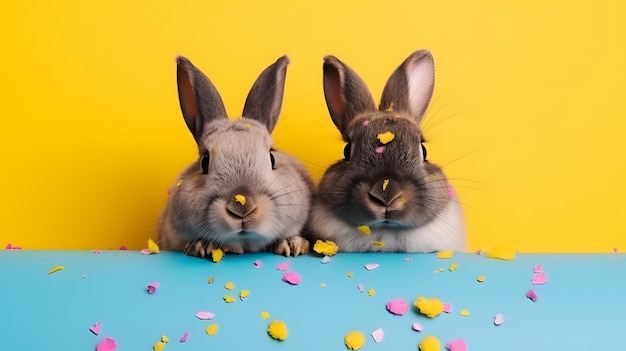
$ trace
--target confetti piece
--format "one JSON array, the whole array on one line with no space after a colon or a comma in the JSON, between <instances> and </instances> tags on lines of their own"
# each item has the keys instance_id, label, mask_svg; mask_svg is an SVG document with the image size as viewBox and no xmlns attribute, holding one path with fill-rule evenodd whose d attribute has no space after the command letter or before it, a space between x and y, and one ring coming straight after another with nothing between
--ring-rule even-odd
<instances>
[{"instance_id":1,"label":"confetti piece","mask_svg":"<svg viewBox=\"0 0 626 351\"><path fill-rule=\"evenodd\" d=\"M189 336L190 332L188 331L186 331L181 337L179 341L181 342L179 343L185 343L187 340Z\"/></svg>"},{"instance_id":2,"label":"confetti piece","mask_svg":"<svg viewBox=\"0 0 626 351\"><path fill-rule=\"evenodd\" d=\"M48 274L52 274L65 269L65 267L61 265L56 265L58 266L53 266L53 267L49 269Z\"/></svg>"},{"instance_id":3,"label":"confetti piece","mask_svg":"<svg viewBox=\"0 0 626 351\"><path fill-rule=\"evenodd\" d=\"M233 296L229 295L224 295L223 298L226 303L234 303L236 300Z\"/></svg>"},{"instance_id":4,"label":"confetti piece","mask_svg":"<svg viewBox=\"0 0 626 351\"><path fill-rule=\"evenodd\" d=\"M452 311L452 304L448 303L443 303L443 312L446 313L451 313Z\"/></svg>"},{"instance_id":5,"label":"confetti piece","mask_svg":"<svg viewBox=\"0 0 626 351\"><path fill-rule=\"evenodd\" d=\"M286 339L288 335L288 331L286 325L283 321L277 320L273 320L269 325L267 330L269 335L274 339L282 341Z\"/></svg>"},{"instance_id":6,"label":"confetti piece","mask_svg":"<svg viewBox=\"0 0 626 351\"><path fill-rule=\"evenodd\" d=\"M440 268L442 267L438 268L433 272L436 273L440 273L444 271L444 268Z\"/></svg>"},{"instance_id":7,"label":"confetti piece","mask_svg":"<svg viewBox=\"0 0 626 351\"><path fill-rule=\"evenodd\" d=\"M414 260L410 257L406 257L405 260L405 261L409 263L413 261Z\"/></svg>"},{"instance_id":8,"label":"confetti piece","mask_svg":"<svg viewBox=\"0 0 626 351\"><path fill-rule=\"evenodd\" d=\"M534 290L530 289L526 294L526 297L533 301L533 302L537 301L538 297L538 296Z\"/></svg>"},{"instance_id":9,"label":"confetti piece","mask_svg":"<svg viewBox=\"0 0 626 351\"><path fill-rule=\"evenodd\" d=\"M285 261L281 263L279 263L276 267L276 269L280 271L284 271L288 269L290 267L291 263L291 261Z\"/></svg>"},{"instance_id":10,"label":"confetti piece","mask_svg":"<svg viewBox=\"0 0 626 351\"><path fill-rule=\"evenodd\" d=\"M176 188L178 188L182 185L183 181L181 178L177 183L176 186Z\"/></svg>"},{"instance_id":11,"label":"confetti piece","mask_svg":"<svg viewBox=\"0 0 626 351\"><path fill-rule=\"evenodd\" d=\"M114 338L106 337L96 345L96 351L115 351L117 347L117 342Z\"/></svg>"},{"instance_id":12,"label":"confetti piece","mask_svg":"<svg viewBox=\"0 0 626 351\"><path fill-rule=\"evenodd\" d=\"M320 283L320 287L323 288L327 287L326 286L326 283Z\"/></svg>"},{"instance_id":13,"label":"confetti piece","mask_svg":"<svg viewBox=\"0 0 626 351\"><path fill-rule=\"evenodd\" d=\"M352 272L347 272L347 276L348 278L352 278L354 275L354 273Z\"/></svg>"},{"instance_id":14,"label":"confetti piece","mask_svg":"<svg viewBox=\"0 0 626 351\"><path fill-rule=\"evenodd\" d=\"M146 289L148 294L153 294L160 285L160 282L154 282L147 285L147 289Z\"/></svg>"},{"instance_id":15,"label":"confetti piece","mask_svg":"<svg viewBox=\"0 0 626 351\"><path fill-rule=\"evenodd\" d=\"M121 245L123 246L120 246L118 250L125 251L123 250L128 250L126 246L125 245Z\"/></svg>"},{"instance_id":16,"label":"confetti piece","mask_svg":"<svg viewBox=\"0 0 626 351\"><path fill-rule=\"evenodd\" d=\"M513 260L515 257L516 253L515 251L508 248L500 247L495 246L493 250L488 252L487 254L487 258L493 259L508 260Z\"/></svg>"},{"instance_id":17,"label":"confetti piece","mask_svg":"<svg viewBox=\"0 0 626 351\"><path fill-rule=\"evenodd\" d=\"M369 120L366 120L362 122L363 126L368 126L370 122Z\"/></svg>"},{"instance_id":18,"label":"confetti piece","mask_svg":"<svg viewBox=\"0 0 626 351\"><path fill-rule=\"evenodd\" d=\"M152 239L148 239L148 250L152 253L156 254L160 252L160 248L159 247Z\"/></svg>"},{"instance_id":19,"label":"confetti piece","mask_svg":"<svg viewBox=\"0 0 626 351\"><path fill-rule=\"evenodd\" d=\"M475 252L476 255L481 255L482 254L482 250L481 249L477 249Z\"/></svg>"},{"instance_id":20,"label":"confetti piece","mask_svg":"<svg viewBox=\"0 0 626 351\"><path fill-rule=\"evenodd\" d=\"M326 264L330 262L330 257L326 255L326 256L323 257L320 262L323 264Z\"/></svg>"},{"instance_id":21,"label":"confetti piece","mask_svg":"<svg viewBox=\"0 0 626 351\"><path fill-rule=\"evenodd\" d=\"M218 324L214 323L215 324L210 324L205 330L206 334L210 336L212 336L216 334L218 330Z\"/></svg>"},{"instance_id":22,"label":"confetti piece","mask_svg":"<svg viewBox=\"0 0 626 351\"><path fill-rule=\"evenodd\" d=\"M383 341L384 337L384 332L382 328L378 328L372 332L371 335L373 339L376 343L379 343Z\"/></svg>"},{"instance_id":23,"label":"confetti piece","mask_svg":"<svg viewBox=\"0 0 626 351\"><path fill-rule=\"evenodd\" d=\"M140 253L144 255L149 255L153 253L147 248L145 248L141 250Z\"/></svg>"},{"instance_id":24,"label":"confetti piece","mask_svg":"<svg viewBox=\"0 0 626 351\"><path fill-rule=\"evenodd\" d=\"M8 243L5 247L6 250L20 250L23 248L19 246L15 246L10 243Z\"/></svg>"},{"instance_id":25,"label":"confetti piece","mask_svg":"<svg viewBox=\"0 0 626 351\"><path fill-rule=\"evenodd\" d=\"M427 336L423 338L419 345L419 350L422 351L440 351L441 347L440 341L435 337L430 335Z\"/></svg>"},{"instance_id":26,"label":"confetti piece","mask_svg":"<svg viewBox=\"0 0 626 351\"><path fill-rule=\"evenodd\" d=\"M359 283L357 286L360 292L363 292L364 286L362 283Z\"/></svg>"},{"instance_id":27,"label":"confetti piece","mask_svg":"<svg viewBox=\"0 0 626 351\"><path fill-rule=\"evenodd\" d=\"M301 282L301 278L299 274L295 272L287 272L282 276L282 280L292 285L297 285Z\"/></svg>"},{"instance_id":28,"label":"confetti piece","mask_svg":"<svg viewBox=\"0 0 626 351\"><path fill-rule=\"evenodd\" d=\"M388 105L387 109L384 110L387 112L393 112L394 107L394 103L392 101L389 106Z\"/></svg>"},{"instance_id":29,"label":"confetti piece","mask_svg":"<svg viewBox=\"0 0 626 351\"><path fill-rule=\"evenodd\" d=\"M344 338L344 342L346 346L349 350L359 350L365 343L365 337L361 332L357 331L351 331L345 335Z\"/></svg>"},{"instance_id":30,"label":"confetti piece","mask_svg":"<svg viewBox=\"0 0 626 351\"><path fill-rule=\"evenodd\" d=\"M414 322L412 325L412 329L416 331L421 332L423 330L423 326L419 323L418 322Z\"/></svg>"},{"instance_id":31,"label":"confetti piece","mask_svg":"<svg viewBox=\"0 0 626 351\"><path fill-rule=\"evenodd\" d=\"M453 272L458 269L458 263L453 263L453 265L452 263L448 269L451 272Z\"/></svg>"},{"instance_id":32,"label":"confetti piece","mask_svg":"<svg viewBox=\"0 0 626 351\"><path fill-rule=\"evenodd\" d=\"M215 282L215 278L216 277L212 276L208 278L208 284L211 284Z\"/></svg>"},{"instance_id":33,"label":"confetti piece","mask_svg":"<svg viewBox=\"0 0 626 351\"><path fill-rule=\"evenodd\" d=\"M542 267L540 264L538 264L533 267L533 272L536 273L541 273L543 272Z\"/></svg>"},{"instance_id":34,"label":"confetti piece","mask_svg":"<svg viewBox=\"0 0 626 351\"><path fill-rule=\"evenodd\" d=\"M269 312L265 311L262 311L261 314L261 318L264 319L264 320L269 318L270 316Z\"/></svg>"},{"instance_id":35,"label":"confetti piece","mask_svg":"<svg viewBox=\"0 0 626 351\"><path fill-rule=\"evenodd\" d=\"M250 294L250 292L251 291L243 289L245 290L241 290L240 295L239 294L240 300L244 301L242 300L245 300Z\"/></svg>"},{"instance_id":36,"label":"confetti piece","mask_svg":"<svg viewBox=\"0 0 626 351\"><path fill-rule=\"evenodd\" d=\"M206 311L201 311L197 313L196 312L196 317L201 320L210 320L214 318L215 317L215 313Z\"/></svg>"},{"instance_id":37,"label":"confetti piece","mask_svg":"<svg viewBox=\"0 0 626 351\"><path fill-rule=\"evenodd\" d=\"M383 248L385 246L384 242L378 241L376 241L372 244L376 247L379 248Z\"/></svg>"},{"instance_id":38,"label":"confetti piece","mask_svg":"<svg viewBox=\"0 0 626 351\"><path fill-rule=\"evenodd\" d=\"M378 154L382 154L384 151L385 147L384 146L380 146L376 148L375 151Z\"/></svg>"},{"instance_id":39,"label":"confetti piece","mask_svg":"<svg viewBox=\"0 0 626 351\"><path fill-rule=\"evenodd\" d=\"M369 226L365 225L360 225L362 226L358 226L357 229L358 230L362 233L366 235L370 235L371 234L371 230Z\"/></svg>"},{"instance_id":40,"label":"confetti piece","mask_svg":"<svg viewBox=\"0 0 626 351\"><path fill-rule=\"evenodd\" d=\"M98 249L94 249L93 252L95 254L100 254L102 251Z\"/></svg>"},{"instance_id":41,"label":"confetti piece","mask_svg":"<svg viewBox=\"0 0 626 351\"><path fill-rule=\"evenodd\" d=\"M81 279L86 279L87 275L85 272L84 275L83 273L81 277L83 278Z\"/></svg>"},{"instance_id":42,"label":"confetti piece","mask_svg":"<svg viewBox=\"0 0 626 351\"><path fill-rule=\"evenodd\" d=\"M247 205L246 204L246 197L244 195L238 194L234 197L235 199L235 201L243 206Z\"/></svg>"},{"instance_id":43,"label":"confetti piece","mask_svg":"<svg viewBox=\"0 0 626 351\"><path fill-rule=\"evenodd\" d=\"M365 264L365 266L364 266L366 270L370 271L374 270L379 267L379 264L373 263L367 263L369 264Z\"/></svg>"},{"instance_id":44,"label":"confetti piece","mask_svg":"<svg viewBox=\"0 0 626 351\"><path fill-rule=\"evenodd\" d=\"M407 313L409 309L409 305L408 304L404 299L398 298L394 299L387 302L386 307L389 312L396 315L403 315Z\"/></svg>"},{"instance_id":45,"label":"confetti piece","mask_svg":"<svg viewBox=\"0 0 626 351\"><path fill-rule=\"evenodd\" d=\"M218 249L211 250L211 257L213 262L216 263L220 262L224 256L224 252L220 248L216 248Z\"/></svg>"},{"instance_id":46,"label":"confetti piece","mask_svg":"<svg viewBox=\"0 0 626 351\"><path fill-rule=\"evenodd\" d=\"M470 315L470 311L466 309L464 309L460 311L460 315L463 316L468 316Z\"/></svg>"},{"instance_id":47,"label":"confetti piece","mask_svg":"<svg viewBox=\"0 0 626 351\"><path fill-rule=\"evenodd\" d=\"M482 283L483 282L485 281L485 277L484 275L480 275L477 277L477 281Z\"/></svg>"},{"instance_id":48,"label":"confetti piece","mask_svg":"<svg viewBox=\"0 0 626 351\"><path fill-rule=\"evenodd\" d=\"M446 348L450 351L467 351L467 348L465 340L461 339L456 339L446 344Z\"/></svg>"},{"instance_id":49,"label":"confetti piece","mask_svg":"<svg viewBox=\"0 0 626 351\"><path fill-rule=\"evenodd\" d=\"M335 242L327 240L325 241L319 240L318 239L314 245L313 250L318 253L321 254L328 256L332 256L336 254L338 250L338 246Z\"/></svg>"},{"instance_id":50,"label":"confetti piece","mask_svg":"<svg viewBox=\"0 0 626 351\"><path fill-rule=\"evenodd\" d=\"M455 193L453 187L449 184L448 183L447 192L448 198L451 199L453 198Z\"/></svg>"},{"instance_id":51,"label":"confetti piece","mask_svg":"<svg viewBox=\"0 0 626 351\"><path fill-rule=\"evenodd\" d=\"M614 253L617 253L618 252L618 248L614 247L613 250Z\"/></svg>"},{"instance_id":52,"label":"confetti piece","mask_svg":"<svg viewBox=\"0 0 626 351\"><path fill-rule=\"evenodd\" d=\"M544 272L540 272L542 273L535 273L532 278L530 282L534 285L543 285L547 283L548 279L547 274Z\"/></svg>"},{"instance_id":53,"label":"confetti piece","mask_svg":"<svg viewBox=\"0 0 626 351\"><path fill-rule=\"evenodd\" d=\"M164 350L165 346L165 343L161 341L157 341L153 346L153 350L156 351L160 351Z\"/></svg>"},{"instance_id":54,"label":"confetti piece","mask_svg":"<svg viewBox=\"0 0 626 351\"><path fill-rule=\"evenodd\" d=\"M163 335L162 336L160 341L165 343L169 343L169 338L167 336Z\"/></svg>"},{"instance_id":55,"label":"confetti piece","mask_svg":"<svg viewBox=\"0 0 626 351\"><path fill-rule=\"evenodd\" d=\"M225 289L230 290L234 289L235 286L233 282L232 281L228 281L224 286Z\"/></svg>"},{"instance_id":56,"label":"confetti piece","mask_svg":"<svg viewBox=\"0 0 626 351\"><path fill-rule=\"evenodd\" d=\"M384 145L392 141L395 137L396 136L392 133L388 131L384 133L382 133L377 135L377 139L381 142L380 143Z\"/></svg>"},{"instance_id":57,"label":"confetti piece","mask_svg":"<svg viewBox=\"0 0 626 351\"><path fill-rule=\"evenodd\" d=\"M387 188L389 184L389 179L385 179L384 181L383 179L382 188L383 192L386 191Z\"/></svg>"},{"instance_id":58,"label":"confetti piece","mask_svg":"<svg viewBox=\"0 0 626 351\"><path fill-rule=\"evenodd\" d=\"M368 289L367 292L368 296L370 296L370 297L375 295L375 290L372 288Z\"/></svg>"},{"instance_id":59,"label":"confetti piece","mask_svg":"<svg viewBox=\"0 0 626 351\"><path fill-rule=\"evenodd\" d=\"M414 304L419 310L419 312L431 318L432 318L438 315L442 312L444 308L444 304L440 300L436 298L432 298L428 299L420 295L416 300Z\"/></svg>"},{"instance_id":60,"label":"confetti piece","mask_svg":"<svg viewBox=\"0 0 626 351\"><path fill-rule=\"evenodd\" d=\"M263 263L262 262L261 260L255 260L254 263L255 268L257 269L261 268Z\"/></svg>"},{"instance_id":61,"label":"confetti piece","mask_svg":"<svg viewBox=\"0 0 626 351\"><path fill-rule=\"evenodd\" d=\"M504 323L504 315L500 313L497 313L494 318L494 325L498 326Z\"/></svg>"},{"instance_id":62,"label":"confetti piece","mask_svg":"<svg viewBox=\"0 0 626 351\"><path fill-rule=\"evenodd\" d=\"M99 335L101 330L101 323L102 322L98 321L91 327L88 329L95 335Z\"/></svg>"},{"instance_id":63,"label":"confetti piece","mask_svg":"<svg viewBox=\"0 0 626 351\"><path fill-rule=\"evenodd\" d=\"M441 251L436 254L436 257L440 259L448 259L453 257L453 251L451 250L444 250L446 251Z\"/></svg>"}]
</instances>

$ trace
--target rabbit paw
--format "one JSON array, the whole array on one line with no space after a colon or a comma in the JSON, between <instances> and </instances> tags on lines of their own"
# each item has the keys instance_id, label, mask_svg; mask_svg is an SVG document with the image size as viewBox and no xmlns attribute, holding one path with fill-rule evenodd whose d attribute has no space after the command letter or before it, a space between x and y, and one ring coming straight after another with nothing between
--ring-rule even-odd
<instances>
[{"instance_id":1,"label":"rabbit paw","mask_svg":"<svg viewBox=\"0 0 626 351\"><path fill-rule=\"evenodd\" d=\"M274 249L274 253L286 256L293 254L294 257L303 254L308 254L310 251L310 243L304 238L300 236L294 236L289 238L280 240L277 244Z\"/></svg>"},{"instance_id":2,"label":"rabbit paw","mask_svg":"<svg viewBox=\"0 0 626 351\"><path fill-rule=\"evenodd\" d=\"M212 243L206 241L200 240L196 240L195 242L189 243L185 246L184 252L186 255L203 258L205 257L209 257L211 253L215 248Z\"/></svg>"}]
</instances>

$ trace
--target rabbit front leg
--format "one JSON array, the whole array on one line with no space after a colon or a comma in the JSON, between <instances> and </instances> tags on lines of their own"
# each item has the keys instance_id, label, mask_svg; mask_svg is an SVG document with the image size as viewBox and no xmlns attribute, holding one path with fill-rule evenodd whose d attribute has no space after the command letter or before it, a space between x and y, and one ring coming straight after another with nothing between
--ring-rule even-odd
<instances>
[{"instance_id":1,"label":"rabbit front leg","mask_svg":"<svg viewBox=\"0 0 626 351\"><path fill-rule=\"evenodd\" d=\"M273 252L288 257L291 255L295 256L307 254L310 252L310 244L308 240L299 235L297 235L285 239L281 239L276 245Z\"/></svg>"}]
</instances>

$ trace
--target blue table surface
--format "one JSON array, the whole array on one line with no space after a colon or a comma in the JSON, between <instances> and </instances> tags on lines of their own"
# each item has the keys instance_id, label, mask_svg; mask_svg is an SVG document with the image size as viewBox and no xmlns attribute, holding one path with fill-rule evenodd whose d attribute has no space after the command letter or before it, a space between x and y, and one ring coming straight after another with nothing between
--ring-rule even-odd
<instances>
[{"instance_id":1,"label":"blue table surface","mask_svg":"<svg viewBox=\"0 0 626 351\"><path fill-rule=\"evenodd\" d=\"M465 339L468 350L617 350L623 348L626 331L626 286L624 276L626 254L520 254L512 261L496 260L473 254L456 254L450 259L437 259L434 254L339 254L323 265L320 257L312 255L290 258L264 253L225 256L219 263L171 252L145 256L135 251L30 251L0 250L0 350L94 350L97 343L107 336L117 339L117 350L150 350L163 334L170 339L164 351L225 350L346 350L343 340L345 334L353 330L361 331L367 338L362 350L414 350L426 335L436 336L443 344L456 339ZM452 312L429 318L418 313L414 307L401 317L386 311L386 301L402 297L412 306L417 296L434 297L452 305ZM286 322L289 334L285 341L275 341L267 335L268 323L274 319ZM539 263L548 276L547 285L532 285L533 267ZM303 280L297 285L286 284L281 278L288 271L297 272ZM369 334L377 328L384 329L385 339L377 344ZM195 316L201 310L215 313L213 320L200 320ZM218 332L211 337L204 332L211 323L219 324ZM102 323L100 336L93 335L88 329L98 321ZM145 287L153 281L161 284L154 294L148 294ZM276 269L277 265L288 260L292 263L285 273ZM504 324L497 326L493 324L496 313L504 314ZM524 296L530 288L538 294L536 303ZM243 288L251 292L243 302L237 297ZM51 275L47 271L57 264L66 268ZM378 263L379 268L369 271L363 268L366 263ZM227 294L238 298L233 304L222 299ZM418 321L424 328L420 333L411 328ZM188 330L190 335L186 343L178 340ZM262 310L271 313L266 321L260 317ZM223 286L230 281L236 286L230 291ZM255 269L254 260L262 260L262 266ZM463 308L471 312L468 317L459 313ZM456 271L447 270L454 263L459 263ZM478 275L484 275L485 282L477 282ZM366 294L369 288L376 290L373 296ZM216 278L212 284L207 283L210 276Z\"/></svg>"}]
</instances>

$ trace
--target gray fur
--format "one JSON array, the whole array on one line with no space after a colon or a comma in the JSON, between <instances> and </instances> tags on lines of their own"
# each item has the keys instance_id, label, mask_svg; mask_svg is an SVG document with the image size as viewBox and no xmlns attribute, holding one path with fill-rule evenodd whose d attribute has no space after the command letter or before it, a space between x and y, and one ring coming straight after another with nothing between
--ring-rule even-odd
<instances>
[{"instance_id":1,"label":"gray fur","mask_svg":"<svg viewBox=\"0 0 626 351\"><path fill-rule=\"evenodd\" d=\"M434 67L432 55L423 49L412 54L392 74L384 89L379 110L375 108L371 94L362 79L344 63L331 56L324 58L324 91L331 117L345 140L352 145L349 160L339 161L328 169L320 182L313 204L309 227L313 239L331 240L337 243L340 251L351 252L375 251L428 252L449 249L464 252L466 243L462 211L458 199L443 171L437 166L423 159L421 147L422 137L419 125L426 110L434 89ZM396 136L392 141L384 145L377 139L377 135L390 131ZM370 226L371 234L366 235L356 228L363 225ZM376 153L376 147L384 146L383 153ZM376 246L374 242L382 242L384 246Z\"/></svg>"},{"instance_id":2,"label":"gray fur","mask_svg":"<svg viewBox=\"0 0 626 351\"><path fill-rule=\"evenodd\" d=\"M231 120L226 117L222 101L217 91L206 77L186 59L178 58L178 72L179 96L184 117L198 145L199 158L187 167L175 181L159 222L159 243L164 250L185 250L187 254L204 257L213 249L220 248L226 252L238 253L271 250L288 256L309 252L309 243L299 235L308 217L313 184L304 167L293 156L277 151L271 151L276 162L273 170L270 155L272 139L270 134L278 119L282 101L288 58L283 56L261 74L248 95L244 110L244 117L238 120ZM202 160L205 154L209 155L208 173L203 173ZM236 200L235 195L245 195L245 204ZM195 118L190 111L200 111Z\"/></svg>"}]
</instances>

